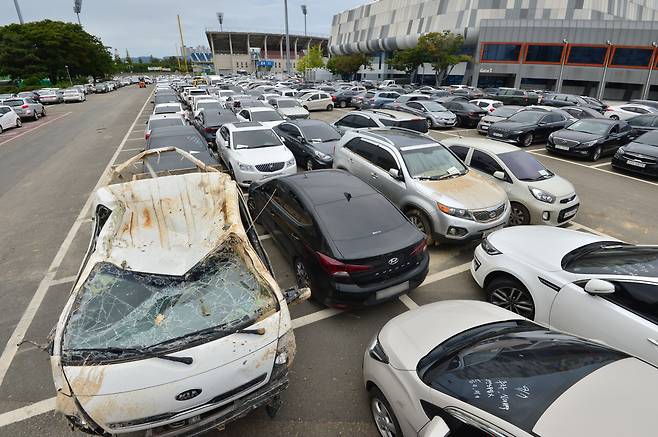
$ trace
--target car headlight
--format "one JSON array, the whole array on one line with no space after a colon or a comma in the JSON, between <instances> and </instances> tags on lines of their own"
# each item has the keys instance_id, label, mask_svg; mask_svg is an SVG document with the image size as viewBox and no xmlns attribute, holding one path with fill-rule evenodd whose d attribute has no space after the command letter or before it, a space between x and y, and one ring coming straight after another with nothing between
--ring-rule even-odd
<instances>
[{"instance_id":1,"label":"car headlight","mask_svg":"<svg viewBox=\"0 0 658 437\"><path fill-rule=\"evenodd\" d=\"M624 154L625 152L625 150L623 146L621 147L619 147L615 153L616 156L620 156Z\"/></svg>"},{"instance_id":2,"label":"car headlight","mask_svg":"<svg viewBox=\"0 0 658 437\"><path fill-rule=\"evenodd\" d=\"M272 371L271 380L283 379L292 365L296 352L296 344L294 334L292 329L290 329L278 339L276 354L274 362L274 366Z\"/></svg>"},{"instance_id":3,"label":"car headlight","mask_svg":"<svg viewBox=\"0 0 658 437\"><path fill-rule=\"evenodd\" d=\"M589 147L594 145L599 141L597 140L594 140L586 142L580 144L581 147Z\"/></svg>"},{"instance_id":4,"label":"car headlight","mask_svg":"<svg viewBox=\"0 0 658 437\"><path fill-rule=\"evenodd\" d=\"M317 150L314 150L313 152L314 156L321 160L326 161L331 159L331 156L323 153Z\"/></svg>"},{"instance_id":5,"label":"car headlight","mask_svg":"<svg viewBox=\"0 0 658 437\"><path fill-rule=\"evenodd\" d=\"M238 165L240 170L245 171L250 171L252 172L256 170L254 166L249 164L247 164L239 163Z\"/></svg>"},{"instance_id":6,"label":"car headlight","mask_svg":"<svg viewBox=\"0 0 658 437\"><path fill-rule=\"evenodd\" d=\"M481 242L481 246L484 251L489 255L498 255L503 253L498 250L488 241L487 237L484 237Z\"/></svg>"},{"instance_id":7,"label":"car headlight","mask_svg":"<svg viewBox=\"0 0 658 437\"><path fill-rule=\"evenodd\" d=\"M474 220L472 214L466 209L449 207L449 206L437 202L437 207L438 205L439 210L446 214L456 217L468 220Z\"/></svg>"},{"instance_id":8,"label":"car headlight","mask_svg":"<svg viewBox=\"0 0 658 437\"><path fill-rule=\"evenodd\" d=\"M291 160L286 161L286 165L287 167L290 166L295 166L296 164L295 158L294 157L290 159Z\"/></svg>"},{"instance_id":9,"label":"car headlight","mask_svg":"<svg viewBox=\"0 0 658 437\"><path fill-rule=\"evenodd\" d=\"M375 360L385 364L389 364L389 359L380 343L377 335L371 340L371 341L368 347L368 352L369 356Z\"/></svg>"},{"instance_id":10,"label":"car headlight","mask_svg":"<svg viewBox=\"0 0 658 437\"><path fill-rule=\"evenodd\" d=\"M512 135L520 135L524 133L524 131L522 130L516 130L511 132Z\"/></svg>"},{"instance_id":11,"label":"car headlight","mask_svg":"<svg viewBox=\"0 0 658 437\"><path fill-rule=\"evenodd\" d=\"M538 200L547 203L554 203L556 199L555 196L543 190L536 188L530 187L529 189L532 195Z\"/></svg>"}]
</instances>

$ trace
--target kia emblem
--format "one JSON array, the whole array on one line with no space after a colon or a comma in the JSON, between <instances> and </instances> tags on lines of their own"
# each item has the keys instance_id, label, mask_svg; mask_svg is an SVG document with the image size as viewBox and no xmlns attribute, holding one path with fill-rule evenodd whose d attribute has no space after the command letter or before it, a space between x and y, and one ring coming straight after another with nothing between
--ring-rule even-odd
<instances>
[{"instance_id":1,"label":"kia emblem","mask_svg":"<svg viewBox=\"0 0 658 437\"><path fill-rule=\"evenodd\" d=\"M389 265L394 265L398 263L399 259L396 257L389 259L388 262Z\"/></svg>"},{"instance_id":2,"label":"kia emblem","mask_svg":"<svg viewBox=\"0 0 658 437\"><path fill-rule=\"evenodd\" d=\"M175 396L176 401L187 401L192 399L196 397L202 393L202 389L192 389L182 392Z\"/></svg>"}]
</instances>

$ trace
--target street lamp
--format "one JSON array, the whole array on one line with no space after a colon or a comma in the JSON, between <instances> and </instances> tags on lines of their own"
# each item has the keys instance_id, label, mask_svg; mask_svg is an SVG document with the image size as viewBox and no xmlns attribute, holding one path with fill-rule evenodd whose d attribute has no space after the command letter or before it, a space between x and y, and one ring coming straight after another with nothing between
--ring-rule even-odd
<instances>
[{"instance_id":1,"label":"street lamp","mask_svg":"<svg viewBox=\"0 0 658 437\"><path fill-rule=\"evenodd\" d=\"M603 98L603 95L605 87L605 80L607 73L609 62L610 60L607 52L609 51L609 47L611 46L611 41L607 39L606 44L608 46L608 50L607 50L604 64L604 68L599 88L597 95L597 99L600 100Z\"/></svg>"},{"instance_id":2,"label":"street lamp","mask_svg":"<svg viewBox=\"0 0 658 437\"><path fill-rule=\"evenodd\" d=\"M82 0L74 0L74 5L73 9L75 14L77 15L77 19L80 26L81 26L80 16Z\"/></svg>"},{"instance_id":3,"label":"street lamp","mask_svg":"<svg viewBox=\"0 0 658 437\"><path fill-rule=\"evenodd\" d=\"M649 65L649 71L647 76L647 80L643 92L642 99L647 99L650 89L650 82L652 74L653 69L656 62L656 50L657 44L654 40L651 45L653 47Z\"/></svg>"},{"instance_id":4,"label":"street lamp","mask_svg":"<svg viewBox=\"0 0 658 437\"><path fill-rule=\"evenodd\" d=\"M304 35L307 36L307 5L301 5L301 9L304 16L304 23L305 27L304 28L305 30Z\"/></svg>"},{"instance_id":5,"label":"street lamp","mask_svg":"<svg viewBox=\"0 0 658 437\"><path fill-rule=\"evenodd\" d=\"M291 69L290 54L290 39L289 34L288 11L288 4L287 0L284 0L285 23L286 43L286 73L290 76Z\"/></svg>"},{"instance_id":6,"label":"street lamp","mask_svg":"<svg viewBox=\"0 0 658 437\"><path fill-rule=\"evenodd\" d=\"M70 83L71 87L73 85L72 82L72 81L68 65L65 65L65 70L66 68L67 73Z\"/></svg>"},{"instance_id":7,"label":"street lamp","mask_svg":"<svg viewBox=\"0 0 658 437\"><path fill-rule=\"evenodd\" d=\"M217 18L219 22L220 26L220 31L223 32L223 23L224 13L222 12L217 12Z\"/></svg>"},{"instance_id":8,"label":"street lamp","mask_svg":"<svg viewBox=\"0 0 658 437\"><path fill-rule=\"evenodd\" d=\"M563 72L566 59L566 55L565 51L567 50L568 42L567 38L563 39L563 50L561 64L558 81L556 85L556 92L561 92L562 86L562 84Z\"/></svg>"},{"instance_id":9,"label":"street lamp","mask_svg":"<svg viewBox=\"0 0 658 437\"><path fill-rule=\"evenodd\" d=\"M24 24L24 22L20 7L18 1L19 0L14 0L16 10L19 20L20 24Z\"/></svg>"}]
</instances>

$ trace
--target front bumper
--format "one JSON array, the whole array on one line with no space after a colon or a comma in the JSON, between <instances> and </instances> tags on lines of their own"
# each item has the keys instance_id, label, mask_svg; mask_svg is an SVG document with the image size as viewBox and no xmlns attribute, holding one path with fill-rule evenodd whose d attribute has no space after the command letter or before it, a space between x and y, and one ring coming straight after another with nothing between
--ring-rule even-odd
<instances>
[{"instance_id":1,"label":"front bumper","mask_svg":"<svg viewBox=\"0 0 658 437\"><path fill-rule=\"evenodd\" d=\"M297 173L296 165L292 165L284 168L278 171L273 172L245 171L233 168L236 181L241 187L247 188L254 182L258 182L277 177L287 175L291 175Z\"/></svg>"},{"instance_id":2,"label":"front bumper","mask_svg":"<svg viewBox=\"0 0 658 437\"><path fill-rule=\"evenodd\" d=\"M487 135L489 128L490 127L492 123L481 121L478 123L477 128L478 133L485 135Z\"/></svg>"},{"instance_id":3,"label":"front bumper","mask_svg":"<svg viewBox=\"0 0 658 437\"><path fill-rule=\"evenodd\" d=\"M447 127L454 127L457 123L457 119L455 118L453 119L432 119L432 127L438 128L442 127L446 128Z\"/></svg>"},{"instance_id":4,"label":"front bumper","mask_svg":"<svg viewBox=\"0 0 658 437\"><path fill-rule=\"evenodd\" d=\"M59 98L47 97L41 97L41 100L40 100L43 105L45 103L50 104L54 104L59 103Z\"/></svg>"},{"instance_id":5,"label":"front bumper","mask_svg":"<svg viewBox=\"0 0 658 437\"><path fill-rule=\"evenodd\" d=\"M546 144L546 149L549 151L554 153L580 157L587 157L591 155L593 150L595 146L590 146L584 147L580 145L569 146L565 145L556 145L553 139L549 137Z\"/></svg>"},{"instance_id":6,"label":"front bumper","mask_svg":"<svg viewBox=\"0 0 658 437\"><path fill-rule=\"evenodd\" d=\"M507 203L503 214L494 220L487 222L479 222L460 218L448 215L441 212L437 211L436 216L432 218L433 236L437 241L448 242L455 242L479 239L496 230L501 229L507 225L511 209L509 203Z\"/></svg>"},{"instance_id":7,"label":"front bumper","mask_svg":"<svg viewBox=\"0 0 658 437\"><path fill-rule=\"evenodd\" d=\"M567 223L575 218L580 206L580 198L575 194L572 199L568 198L558 200L554 203L550 204L538 201L534 201L530 204L526 204L530 213L531 219L531 224L554 226L559 226ZM564 199L566 203L561 203Z\"/></svg>"},{"instance_id":8,"label":"front bumper","mask_svg":"<svg viewBox=\"0 0 658 437\"><path fill-rule=\"evenodd\" d=\"M611 163L614 168L620 169L642 175L653 177L658 177L658 162L651 163L641 161L627 157L615 155L613 158ZM635 165L628 163L632 161ZM644 167L640 166L644 163Z\"/></svg>"},{"instance_id":9,"label":"front bumper","mask_svg":"<svg viewBox=\"0 0 658 437\"><path fill-rule=\"evenodd\" d=\"M520 138L523 134L515 134L503 132L504 133L487 131L487 137L496 140L506 142L514 144L519 144Z\"/></svg>"}]
</instances>

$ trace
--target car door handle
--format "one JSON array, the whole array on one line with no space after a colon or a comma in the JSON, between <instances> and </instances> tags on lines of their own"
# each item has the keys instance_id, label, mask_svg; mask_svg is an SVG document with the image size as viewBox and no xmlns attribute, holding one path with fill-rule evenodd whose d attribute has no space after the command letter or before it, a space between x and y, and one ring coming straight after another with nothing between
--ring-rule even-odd
<instances>
[{"instance_id":1,"label":"car door handle","mask_svg":"<svg viewBox=\"0 0 658 437\"><path fill-rule=\"evenodd\" d=\"M376 173L372 172L371 171L370 175L372 179L377 179L378 177L378 175Z\"/></svg>"},{"instance_id":2,"label":"car door handle","mask_svg":"<svg viewBox=\"0 0 658 437\"><path fill-rule=\"evenodd\" d=\"M299 241L300 239L300 237L294 233L292 233L291 236L294 240Z\"/></svg>"},{"instance_id":3,"label":"car door handle","mask_svg":"<svg viewBox=\"0 0 658 437\"><path fill-rule=\"evenodd\" d=\"M647 338L648 341L653 344L653 345L658 347L658 340L650 338Z\"/></svg>"}]
</instances>

